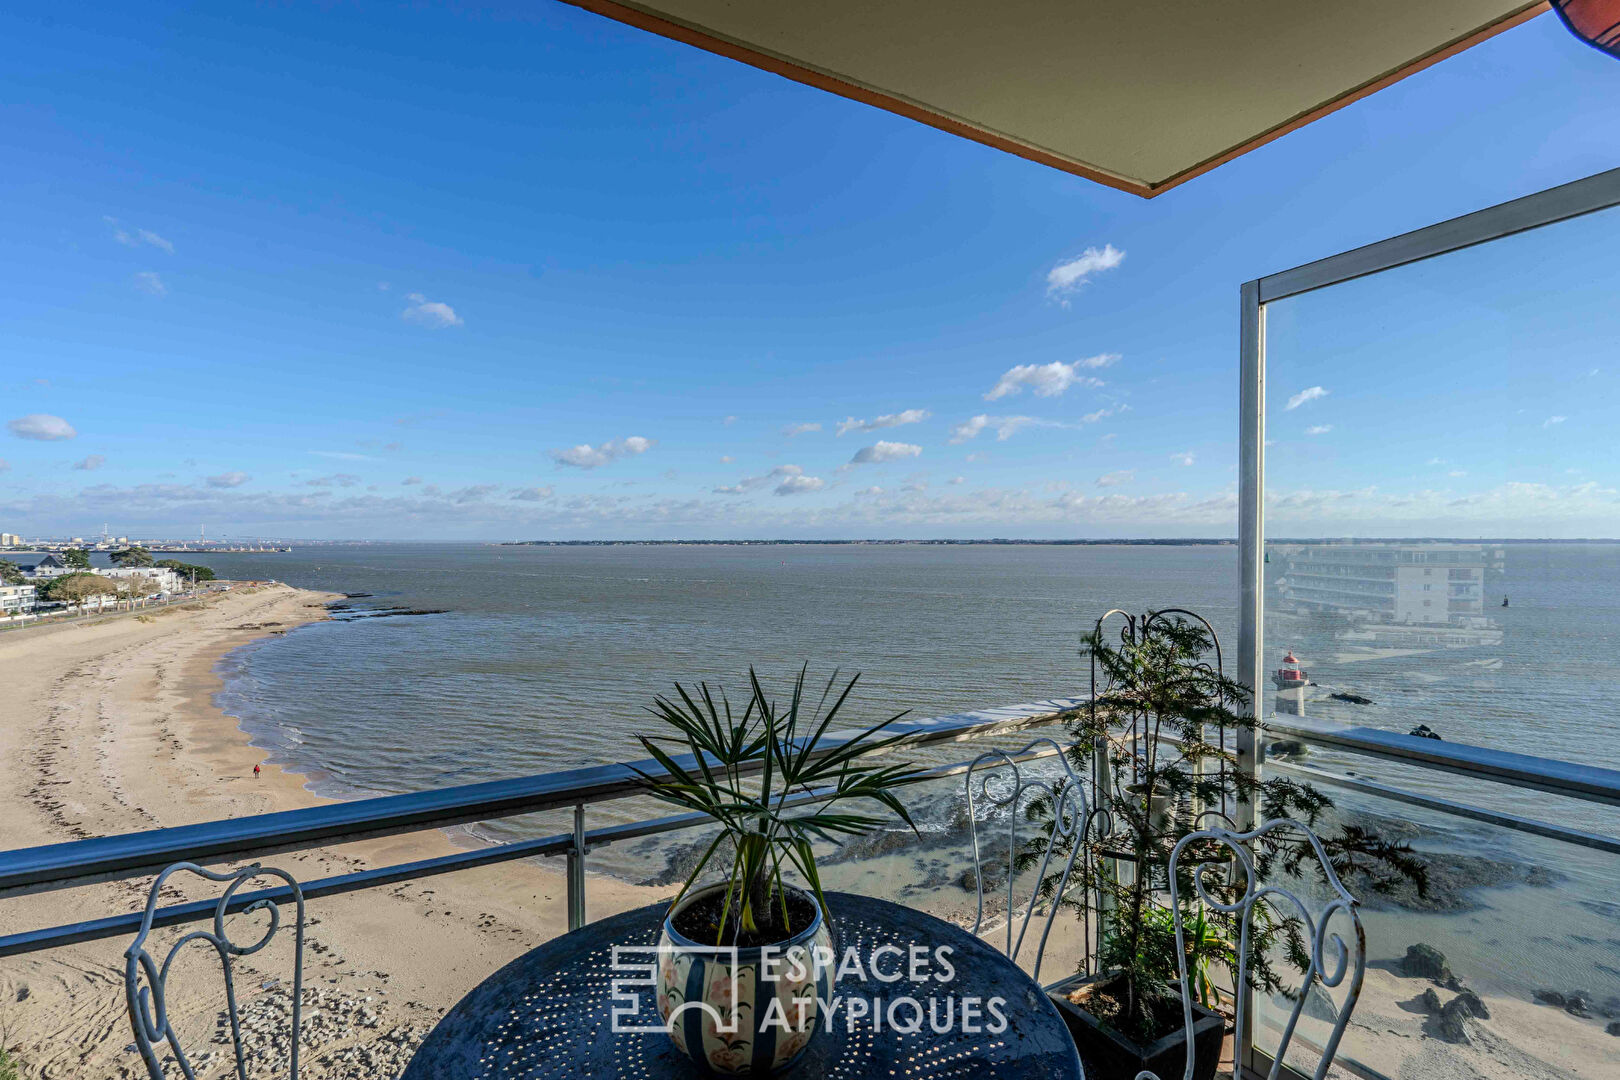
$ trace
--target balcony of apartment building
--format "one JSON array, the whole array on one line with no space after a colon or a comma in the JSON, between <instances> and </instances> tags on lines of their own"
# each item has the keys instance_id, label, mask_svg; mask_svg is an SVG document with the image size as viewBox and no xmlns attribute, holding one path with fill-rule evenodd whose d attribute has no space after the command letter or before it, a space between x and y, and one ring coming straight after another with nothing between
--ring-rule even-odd
<instances>
[{"instance_id":1,"label":"balcony of apartment building","mask_svg":"<svg viewBox=\"0 0 1620 1080\"><path fill-rule=\"evenodd\" d=\"M1549 711L1575 685L1545 655L1556 611L1466 630L1388 625L1384 615L1335 613L1339 601L1394 598L1396 567L1446 566L1445 610L1478 610L1485 574L1454 546L1412 540L1408 508L1384 504L1381 519L1345 525L1365 538L1327 548L1282 541L1268 565L1268 491L1300 486L1287 394L1329 382L1373 424L1390 402L1366 361L1393 338L1445 328L1479 345L1473 322L1491 312L1492 333L1523 342L1546 330L1517 299L1527 290L1596 289L1596 304L1612 300L1620 238L1620 169L1243 283L1235 282L1240 564L1235 620L1206 659L1248 688L1251 729L1221 749L1221 764L1250 785L1279 778L1314 784L1336 800L1336 822L1398 836L1427 870L1427 889L1380 891L1362 876L1345 880L1354 900L1302 944L1305 962L1278 943L1276 985L1234 985L1212 972L1209 998L1227 1034L1221 1069L1245 1077L1605 1076L1620 1062L1620 762L1578 743L1582 728L1611 714L1616 680L1584 684L1586 721ZM301 946L308 1076L412 1076L410 1057L449 1029L445 1017L390 999L398 1025L385 1045L360 1039L393 988L371 968L414 943L388 939L355 960L323 954L322 924L366 921L368 898L383 890L413 898L431 935L435 913L457 906L499 926L515 906L545 911L556 935L614 931L632 911L673 895L674 879L633 890L594 874L679 850L697 857L715 833L708 817L664 812L646 799L646 779L671 780L671 764L651 758L149 831L131 806L129 832L0 853L0 957L10 969L60 955L77 974L84 1030L62 1030L65 1063L82 1038L150 1019L155 982L124 958L131 939L213 928L223 957L249 962L232 1001L191 990L159 1003L181 1036L209 1054L198 1075L232 1075L232 1024L242 1011L252 1076L287 1073L289 986ZM956 3L920 16L914 6L809 8L693 2L622 5L584 0L582 6L1126 191L1151 197L1542 9L1514 1L1381 6L1378 20L1313 5L1020 8L1011 14ZM1081 791L1092 808L1110 800L1103 750L1074 736L1093 696L1077 675L1045 701L899 723L887 751L922 763L904 794L919 826L820 849L827 890L927 914L983 941L1046 988L1098 970L1105 901L1018 861L997 875L987 865L1043 835L1031 803L1043 791ZM439 1076L690 1075L629 1040L581 1059L599 1033L533 987L505 1002L484 1056L463 1056ZM296 869L296 879L213 893L176 880L142 911L153 876L179 861L226 869L252 861ZM497 970L546 945L543 936L514 931L499 955L413 976L498 987ZM1465 350L1435 357L1426 384L1513 395L1513 385L1483 387ZM1241 839L1266 813L1252 800L1162 809L1204 815ZM1383 458L1343 466L1366 481L1423 465L1396 439ZM960 1061L927 1058L927 1038L910 1045L910 1075L964 1075ZM1318 901L1334 898L1280 865L1267 881L1249 880ZM471 843L468 826L522 820L525 839ZM1108 733L1131 761L1157 737L1146 729ZM562 868L563 889L528 892L535 863ZM1497 573L1505 582L1542 579L1509 548ZM422 855L411 840L455 829L461 846ZM605 1018L609 972L591 968L593 1021ZM1271 669L1286 649L1311 675L1280 680ZM1497 722L1504 695L1522 705L1525 729ZM985 1075L1028 1075L1017 1060L990 1059ZM85 918L64 896L96 895L105 908ZM870 1076L854 1058L828 1064L826 1075ZM257 952L269 911L280 911L281 933ZM1087 1078L1136 1080L1080 1059ZM1187 904L1152 889L1166 919ZM1277 891L1277 920L1293 918L1295 898ZM1013 1027L1045 1006L1015 1000ZM808 809L827 792L791 792ZM121 1075L144 1069L132 1050ZM253 924L233 940L223 926Z\"/></svg>"}]
</instances>

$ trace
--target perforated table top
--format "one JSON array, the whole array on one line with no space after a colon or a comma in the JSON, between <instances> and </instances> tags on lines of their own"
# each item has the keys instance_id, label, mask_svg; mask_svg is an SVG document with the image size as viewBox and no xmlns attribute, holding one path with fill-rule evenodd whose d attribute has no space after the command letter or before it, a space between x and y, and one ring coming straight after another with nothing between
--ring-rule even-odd
<instances>
[{"instance_id":1,"label":"perforated table top","mask_svg":"<svg viewBox=\"0 0 1620 1080\"><path fill-rule=\"evenodd\" d=\"M835 952L869 959L879 946L895 946L903 957L912 946L949 946L953 977L935 990L903 978L890 982L844 973L833 988L835 998L867 1000L866 1014L858 1017L844 1006L836 1010L786 1078L927 1078L1085 1080L1073 1040L1055 1007L1031 978L988 944L943 921L893 903L851 894L831 893ZM615 1033L612 1012L636 1008L639 1016L657 1018L651 985L629 985L624 967L613 968L614 945L655 946L666 908L655 904L590 924L522 955L484 981L450 1011L421 1046L401 1080L539 1080L552 1077L671 1078L678 1080L702 1075L663 1032ZM954 1008L957 1020L940 1033L926 1016L917 1032L895 1031L886 1020L874 1025L872 1016L902 995L914 998L924 1010ZM961 1024L960 1001L971 998L985 1003L1002 998L1003 1030L993 1012L982 1013L982 1023ZM908 1006L897 1010L903 1028L909 1028L915 1011ZM890 949L879 966L893 975ZM614 999L614 980L621 980L619 999Z\"/></svg>"}]
</instances>

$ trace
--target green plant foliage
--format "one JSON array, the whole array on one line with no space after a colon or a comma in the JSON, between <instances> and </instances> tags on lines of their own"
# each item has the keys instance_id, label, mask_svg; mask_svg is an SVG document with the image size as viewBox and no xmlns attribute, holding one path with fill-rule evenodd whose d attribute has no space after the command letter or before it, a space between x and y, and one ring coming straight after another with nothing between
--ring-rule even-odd
<instances>
[{"instance_id":1,"label":"green plant foliage","mask_svg":"<svg viewBox=\"0 0 1620 1080\"><path fill-rule=\"evenodd\" d=\"M149 550L138 546L133 546L128 548L113 552L110 557L114 564L120 567L153 567L154 560Z\"/></svg>"},{"instance_id":2,"label":"green plant foliage","mask_svg":"<svg viewBox=\"0 0 1620 1080\"><path fill-rule=\"evenodd\" d=\"M782 929L788 921L783 868L797 869L827 911L812 842L862 835L887 822L886 817L839 808L858 799L875 802L915 830L915 826L895 790L921 774L909 764L863 764L865 756L887 749L905 736L880 734L905 714L901 713L830 746L821 745L860 677L856 675L839 691L835 671L814 706L805 698L806 667L798 673L785 706L775 702L750 667L748 701L738 716L725 693L701 684L695 695L676 683L674 699L659 696L649 710L674 732L637 739L668 776L655 776L639 770L646 792L663 801L710 816L721 827L671 905L680 902L727 840L732 859L718 944L724 943L728 921L733 933L758 931L774 900L780 907ZM800 812L785 805L789 796L817 789L829 797Z\"/></svg>"},{"instance_id":3,"label":"green plant foliage","mask_svg":"<svg viewBox=\"0 0 1620 1080\"><path fill-rule=\"evenodd\" d=\"M88 570L91 566L90 554L87 549L79 548L71 548L61 552L61 559L65 567Z\"/></svg>"},{"instance_id":4,"label":"green plant foliage","mask_svg":"<svg viewBox=\"0 0 1620 1080\"><path fill-rule=\"evenodd\" d=\"M209 567L197 564L189 564L173 559L165 559L157 561L154 565L159 568L165 568L172 569L184 579L188 581L204 582L215 580L215 572Z\"/></svg>"},{"instance_id":5,"label":"green plant foliage","mask_svg":"<svg viewBox=\"0 0 1620 1080\"><path fill-rule=\"evenodd\" d=\"M26 579L21 570L12 560L0 559L0 584L11 585L26 584Z\"/></svg>"},{"instance_id":6,"label":"green plant foliage","mask_svg":"<svg viewBox=\"0 0 1620 1080\"><path fill-rule=\"evenodd\" d=\"M1107 786L1095 796L1107 813L1095 815L1071 881L1100 911L1096 970L1120 972L1125 981L1124 1014L1118 1025L1133 1037L1157 1037L1148 1024L1154 1003L1178 998L1179 964L1169 885L1171 852L1185 836L1222 822L1220 807L1254 806L1256 822L1289 817L1316 831L1335 874L1382 893L1407 880L1426 893L1426 867L1405 844L1391 843L1349 824L1328 833L1319 825L1332 800L1310 785L1275 776L1259 780L1236 769L1237 736L1257 729L1249 708L1250 692L1210 661L1215 643L1207 627L1178 615L1150 613L1120 640L1109 640L1099 626L1083 639L1083 653L1094 659L1099 678L1093 704L1072 719L1074 765L1095 775L1098 755L1106 762ZM1239 916L1204 906L1193 877L1204 866L1204 886L1214 901L1233 905L1245 895L1247 883L1230 849L1215 841L1189 843L1177 865L1189 982L1198 999L1211 1006L1219 1000L1213 973L1226 970L1228 987L1237 982ZM1292 992L1278 966L1279 956L1302 972L1309 964L1300 918L1261 905L1255 910L1247 972L1250 985L1268 992ZM1279 830L1252 844L1256 873L1263 881L1324 870L1303 833ZM1020 867L1034 866L1047 845L1038 839L1022 851ZM1031 806L1032 816L1049 821L1054 808L1050 799ZM1048 896L1056 889L1056 879L1041 884Z\"/></svg>"},{"instance_id":7,"label":"green plant foliage","mask_svg":"<svg viewBox=\"0 0 1620 1080\"><path fill-rule=\"evenodd\" d=\"M118 589L110 579L90 572L75 572L52 578L40 590L46 600L78 604L95 595L116 595Z\"/></svg>"}]
</instances>

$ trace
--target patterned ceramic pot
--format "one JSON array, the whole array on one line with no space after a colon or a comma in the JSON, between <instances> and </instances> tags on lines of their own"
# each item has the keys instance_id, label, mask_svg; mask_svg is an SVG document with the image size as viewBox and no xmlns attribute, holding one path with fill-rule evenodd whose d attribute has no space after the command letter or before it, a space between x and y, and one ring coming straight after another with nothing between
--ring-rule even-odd
<instances>
[{"instance_id":1,"label":"patterned ceramic pot","mask_svg":"<svg viewBox=\"0 0 1620 1080\"><path fill-rule=\"evenodd\" d=\"M745 1074L762 1076L787 1070L801 1057L822 1025L822 1001L830 1001L833 972L831 937L825 914L810 894L794 889L816 909L813 924L784 942L754 948L720 949L688 940L673 927L674 916L703 897L725 889L723 883L695 891L667 916L662 929L656 986L658 1007L675 1045L707 1074L726 1076Z\"/></svg>"}]
</instances>

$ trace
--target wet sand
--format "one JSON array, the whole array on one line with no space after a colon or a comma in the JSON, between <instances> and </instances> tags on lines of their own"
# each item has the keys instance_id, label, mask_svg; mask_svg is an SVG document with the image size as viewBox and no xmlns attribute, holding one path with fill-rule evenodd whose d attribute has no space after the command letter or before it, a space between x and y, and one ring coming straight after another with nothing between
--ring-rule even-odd
<instances>
[{"instance_id":1,"label":"wet sand","mask_svg":"<svg viewBox=\"0 0 1620 1080\"><path fill-rule=\"evenodd\" d=\"M9 849L295 808L327 801L306 790L303 777L270 764L212 701L221 684L214 667L223 654L257 638L327 617L325 605L338 597L276 585L232 590L186 606L83 625L37 627L0 636L4 720L0 732L0 848ZM508 960L566 929L565 889L560 862L507 864L310 902L305 986L323 991L314 1012L330 1014L301 1063L305 1077L391 1076L443 1011ZM22 1063L25 1076L86 1078L145 1076L131 1042L123 995L123 937L0 960L0 1035ZM150 880L136 879L0 899L0 934L140 909ZM452 839L436 830L266 858L302 881L453 852ZM176 967L175 1012L189 1051L219 1055L202 1075L220 1075L225 1046L209 1041L223 990L202 949ZM239 964L244 1009L266 1013L291 976L290 934ZM589 897L592 918L648 903L670 893L593 875ZM176 878L178 900L214 897L218 887Z\"/></svg>"}]
</instances>

